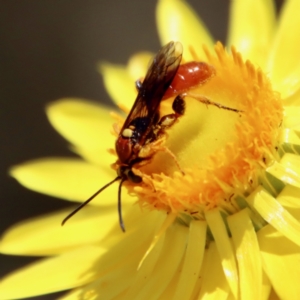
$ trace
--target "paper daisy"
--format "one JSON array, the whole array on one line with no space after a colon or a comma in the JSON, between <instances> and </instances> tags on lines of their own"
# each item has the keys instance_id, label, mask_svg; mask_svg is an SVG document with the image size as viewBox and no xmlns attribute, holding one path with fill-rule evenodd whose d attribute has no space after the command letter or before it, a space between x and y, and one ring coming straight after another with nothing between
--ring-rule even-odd
<instances>
[{"instance_id":1,"label":"paper daisy","mask_svg":"<svg viewBox=\"0 0 300 300\"><path fill-rule=\"evenodd\" d=\"M200 20L185 2L177 0L160 0L157 7L157 20L162 46L172 41L180 41L183 46L182 63L201 60L214 69L214 77L185 91L186 111L164 136L163 146L174 156L155 148L148 163L132 165L132 172L143 180L137 184L128 180L123 183L122 196L123 214L126 232L122 232L117 221L118 183L113 183L62 227L60 223L70 211L64 211L24 222L10 229L3 237L0 250L4 254L50 256L3 278L0 284L0 299L14 299L72 289L63 299L270 299L277 296L281 299L298 299L300 294L300 203L300 138L300 66L299 61L300 1L286 1L280 16L276 20L273 1L247 0L232 2L228 48L214 42ZM12 168L11 173L21 184L33 190L69 200L81 202L117 176L110 166L118 160L108 148L112 148L126 116L109 115L107 108L76 99L63 99L48 106L47 111L51 124L72 144L72 149L82 157L77 159L45 159L33 161ZM145 76L150 54L136 54L125 67L108 64L100 65L107 90L123 111L129 111L136 96L134 81ZM160 109L161 117L172 111L173 94L171 99L163 100ZM198 102L203 97L237 111L220 108Z\"/></svg>"}]
</instances>

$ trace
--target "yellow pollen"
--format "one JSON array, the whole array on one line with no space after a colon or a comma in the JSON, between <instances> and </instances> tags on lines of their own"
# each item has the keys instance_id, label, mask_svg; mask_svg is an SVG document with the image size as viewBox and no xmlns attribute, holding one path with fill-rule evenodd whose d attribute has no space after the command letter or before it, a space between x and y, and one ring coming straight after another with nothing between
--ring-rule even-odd
<instances>
[{"instance_id":1,"label":"yellow pollen","mask_svg":"<svg viewBox=\"0 0 300 300\"><path fill-rule=\"evenodd\" d=\"M138 196L140 206L181 214L187 214L194 218L201 219L205 211L218 207L230 213L234 213L239 209L233 200L240 195L248 195L259 183L260 177L267 166L279 158L277 152L283 114L283 109L279 93L273 91L269 80L261 70L254 67L250 61L244 62L240 54L232 46L231 53L227 53L221 43L217 43L213 54L205 48L206 62L214 67L216 71L216 75L206 83L192 89L191 95L198 94L225 106L241 111L235 112L203 104L191 97L185 97L186 113L168 130L165 139L165 145L175 156L185 175L180 173L171 156L162 151L155 151L149 163L145 165L135 165L133 171L144 179L140 185L127 181L123 184L133 193ZM171 100L162 101L160 113L164 115L166 107L172 104Z\"/></svg>"}]
</instances>

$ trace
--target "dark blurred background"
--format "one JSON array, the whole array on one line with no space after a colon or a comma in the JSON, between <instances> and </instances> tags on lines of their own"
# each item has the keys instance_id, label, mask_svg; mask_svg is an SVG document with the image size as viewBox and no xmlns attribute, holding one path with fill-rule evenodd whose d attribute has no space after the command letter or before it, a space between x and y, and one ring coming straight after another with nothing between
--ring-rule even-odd
<instances>
[{"instance_id":1,"label":"dark blurred background","mask_svg":"<svg viewBox=\"0 0 300 300\"><path fill-rule=\"evenodd\" d=\"M0 233L18 221L70 205L70 203L32 192L24 188L6 174L10 166L30 159L47 156L69 156L73 155L67 148L67 142L52 129L46 118L44 108L47 103L62 97L78 97L90 99L100 103L112 104L104 89L101 77L96 70L96 64L101 60L125 64L130 55L137 51L148 50L155 52L160 48L155 22L155 11L156 1L127 0L123 1L93 0L64 0L60 1L46 0L0 0L0 99L1 163L0 182L1 186ZM225 42L226 37L229 0L189 0L190 4L203 19L215 39ZM0 276L29 263L33 258L6 256L0 255ZM57 295L34 297L33 299L55 299Z\"/></svg>"}]
</instances>

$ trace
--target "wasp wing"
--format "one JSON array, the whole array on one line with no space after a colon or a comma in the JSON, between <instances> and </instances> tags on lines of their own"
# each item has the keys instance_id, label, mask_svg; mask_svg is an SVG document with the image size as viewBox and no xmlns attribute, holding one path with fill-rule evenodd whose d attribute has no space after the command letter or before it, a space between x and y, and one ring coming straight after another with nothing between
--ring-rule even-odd
<instances>
[{"instance_id":1,"label":"wasp wing","mask_svg":"<svg viewBox=\"0 0 300 300\"><path fill-rule=\"evenodd\" d=\"M179 67L182 57L182 47L181 43L172 41L160 49L154 58L147 72L143 82L139 90L137 97L121 131L131 125L135 126L135 120L142 120L142 128L139 128L141 137L151 130L151 126L157 116L159 106L163 96L171 83Z\"/></svg>"}]
</instances>

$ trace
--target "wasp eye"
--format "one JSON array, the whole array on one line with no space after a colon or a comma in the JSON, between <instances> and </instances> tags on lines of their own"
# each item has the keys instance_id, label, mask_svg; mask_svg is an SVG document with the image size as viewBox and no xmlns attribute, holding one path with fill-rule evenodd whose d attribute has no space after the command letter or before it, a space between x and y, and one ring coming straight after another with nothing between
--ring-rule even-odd
<instances>
[{"instance_id":1,"label":"wasp eye","mask_svg":"<svg viewBox=\"0 0 300 300\"><path fill-rule=\"evenodd\" d=\"M139 176L134 174L132 170L129 170L127 174L128 179L131 181L135 183L139 183L142 182L142 178Z\"/></svg>"}]
</instances>

